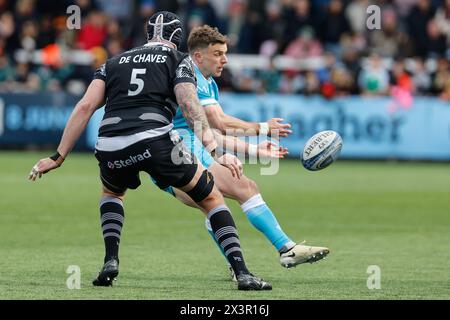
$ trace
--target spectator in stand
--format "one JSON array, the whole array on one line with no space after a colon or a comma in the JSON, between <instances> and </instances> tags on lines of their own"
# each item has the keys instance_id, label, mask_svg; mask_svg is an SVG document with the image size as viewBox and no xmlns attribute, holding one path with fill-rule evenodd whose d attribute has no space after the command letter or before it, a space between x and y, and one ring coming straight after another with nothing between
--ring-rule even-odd
<instances>
[{"instance_id":1,"label":"spectator in stand","mask_svg":"<svg viewBox=\"0 0 450 320\"><path fill-rule=\"evenodd\" d=\"M366 11L369 5L369 0L355 0L350 3L345 10L345 15L349 22L351 29L354 33L361 34L365 33L367 29L366 25L367 15Z\"/></svg>"},{"instance_id":2,"label":"spectator in stand","mask_svg":"<svg viewBox=\"0 0 450 320\"><path fill-rule=\"evenodd\" d=\"M110 19L107 23L107 37L104 46L106 48L109 57L112 57L121 53L124 51L123 45L125 42L120 31L120 27L118 21L114 19Z\"/></svg>"},{"instance_id":3,"label":"spectator in stand","mask_svg":"<svg viewBox=\"0 0 450 320\"><path fill-rule=\"evenodd\" d=\"M156 11L161 11L178 12L180 9L180 4L181 2L185 2L185 0L143 0L146 1L154 1L155 5L157 9ZM228 0L216 0L219 1L224 1L226 2Z\"/></svg>"},{"instance_id":4,"label":"spectator in stand","mask_svg":"<svg viewBox=\"0 0 450 320\"><path fill-rule=\"evenodd\" d=\"M358 80L358 84L362 94L367 95L385 95L388 93L389 85L389 73L383 62L377 54L372 54L367 61L363 67L359 75Z\"/></svg>"},{"instance_id":5,"label":"spectator in stand","mask_svg":"<svg viewBox=\"0 0 450 320\"><path fill-rule=\"evenodd\" d=\"M133 17L134 5L135 1L125 0L94 0L94 3L98 9L106 15L113 18L117 19L121 25L121 26L127 24Z\"/></svg>"},{"instance_id":6,"label":"spectator in stand","mask_svg":"<svg viewBox=\"0 0 450 320\"><path fill-rule=\"evenodd\" d=\"M122 35L120 31L120 27L118 21L114 19L108 19L106 27L107 37L108 38L107 40L115 39L120 40L122 40Z\"/></svg>"},{"instance_id":7,"label":"spectator in stand","mask_svg":"<svg viewBox=\"0 0 450 320\"><path fill-rule=\"evenodd\" d=\"M447 41L445 36L441 33L435 20L429 20L427 27L427 39L425 43L425 51L427 57L441 57L445 55L447 48Z\"/></svg>"},{"instance_id":8,"label":"spectator in stand","mask_svg":"<svg viewBox=\"0 0 450 320\"><path fill-rule=\"evenodd\" d=\"M93 1L94 0L75 0L74 3L76 5L79 7L80 7L80 11L82 20L86 19L89 14L93 11L98 11L98 7L97 6Z\"/></svg>"},{"instance_id":9,"label":"spectator in stand","mask_svg":"<svg viewBox=\"0 0 450 320\"><path fill-rule=\"evenodd\" d=\"M230 5L230 0L209 0L215 11L218 18L221 22L221 26L224 27L228 18L229 12L228 14L229 3ZM163 1L165 0L160 0Z\"/></svg>"},{"instance_id":10,"label":"spectator in stand","mask_svg":"<svg viewBox=\"0 0 450 320\"><path fill-rule=\"evenodd\" d=\"M287 23L285 36L286 38L286 42L289 43L295 40L298 35L298 31L304 27L308 26L317 31L316 23L311 13L309 0L293 0L292 8L287 8L284 15L284 18Z\"/></svg>"},{"instance_id":11,"label":"spectator in stand","mask_svg":"<svg viewBox=\"0 0 450 320\"><path fill-rule=\"evenodd\" d=\"M18 0L15 6L13 17L15 27L15 31L12 35L7 43L7 48L8 52L12 53L19 48L23 48L24 44L21 40L23 40L23 29L25 24L36 20L37 16L35 12L35 2L32 0ZM33 45L29 40L25 47L29 48Z\"/></svg>"},{"instance_id":12,"label":"spectator in stand","mask_svg":"<svg viewBox=\"0 0 450 320\"><path fill-rule=\"evenodd\" d=\"M367 55L367 51L368 45L366 37L363 34L359 33L353 33L345 34L341 37L340 45L341 47L341 55L342 59L344 57L346 52L350 51L354 51L356 55L361 56L365 56Z\"/></svg>"},{"instance_id":13,"label":"spectator in stand","mask_svg":"<svg viewBox=\"0 0 450 320\"><path fill-rule=\"evenodd\" d=\"M132 23L132 29L130 39L122 44L127 48L139 46L146 43L147 40L146 35L146 30L148 19L157 11L155 0L140 0L137 14L134 17ZM175 12L176 11L168 10L167 11ZM170 4L170 0L168 3Z\"/></svg>"},{"instance_id":14,"label":"spectator in stand","mask_svg":"<svg viewBox=\"0 0 450 320\"><path fill-rule=\"evenodd\" d=\"M245 93L260 92L262 89L262 82L256 76L256 71L250 68L244 68L234 75L235 88L236 88L238 92Z\"/></svg>"},{"instance_id":15,"label":"spectator in stand","mask_svg":"<svg viewBox=\"0 0 450 320\"><path fill-rule=\"evenodd\" d=\"M282 75L280 82L280 85L279 92L285 94L291 94L300 93L304 90L305 86L305 77L302 75L297 73L287 72Z\"/></svg>"},{"instance_id":16,"label":"spectator in stand","mask_svg":"<svg viewBox=\"0 0 450 320\"><path fill-rule=\"evenodd\" d=\"M37 49L37 37L39 33L38 25L37 24L34 20L26 20L22 25L22 27L19 36L19 42L20 48L24 49L29 52L33 51L33 50Z\"/></svg>"},{"instance_id":17,"label":"spectator in stand","mask_svg":"<svg viewBox=\"0 0 450 320\"><path fill-rule=\"evenodd\" d=\"M415 51L419 56L424 57L428 56L426 51L428 39L427 31L427 27L430 20L434 17L435 13L435 9L433 8L430 0L418 0L417 6L414 6L408 17L408 23L409 37L413 40Z\"/></svg>"},{"instance_id":18,"label":"spectator in stand","mask_svg":"<svg viewBox=\"0 0 450 320\"><path fill-rule=\"evenodd\" d=\"M342 60L342 64L345 69L351 74L354 79L357 79L359 75L361 70L360 61L360 57L355 49L351 48L343 51ZM353 94L359 94L359 89L357 85L356 86L356 81L354 81L354 86L353 86L351 91L349 91Z\"/></svg>"},{"instance_id":19,"label":"spectator in stand","mask_svg":"<svg viewBox=\"0 0 450 320\"><path fill-rule=\"evenodd\" d=\"M402 34L398 29L397 17L395 11L391 9L387 9L382 12L382 26L381 30L375 30L369 33L369 46L374 49L371 49L379 55L387 57L391 57L404 56L406 53L407 44L406 41L406 35Z\"/></svg>"},{"instance_id":20,"label":"spectator in stand","mask_svg":"<svg viewBox=\"0 0 450 320\"><path fill-rule=\"evenodd\" d=\"M246 54L257 54L264 37L260 29L261 23L265 23L263 20L263 16L257 11L250 11L247 7L247 14L241 29L240 34L238 45L238 52Z\"/></svg>"},{"instance_id":21,"label":"spectator in stand","mask_svg":"<svg viewBox=\"0 0 450 320\"><path fill-rule=\"evenodd\" d=\"M213 6L209 2L208 0L187 0L187 6L186 15L188 19L192 16L198 17L202 22L202 24L206 24L212 26L219 26L220 22L215 11ZM190 31L190 30L186 32L188 33Z\"/></svg>"},{"instance_id":22,"label":"spectator in stand","mask_svg":"<svg viewBox=\"0 0 450 320\"><path fill-rule=\"evenodd\" d=\"M11 3L7 0L0 0L0 15L10 10Z\"/></svg>"},{"instance_id":23,"label":"spectator in stand","mask_svg":"<svg viewBox=\"0 0 450 320\"><path fill-rule=\"evenodd\" d=\"M316 73L320 82L320 92L325 98L330 99L335 97L344 95L350 93L353 85L352 76L342 63L337 61L336 56L329 52L325 52L324 57L325 62L323 68L319 69Z\"/></svg>"},{"instance_id":24,"label":"spectator in stand","mask_svg":"<svg viewBox=\"0 0 450 320\"><path fill-rule=\"evenodd\" d=\"M438 64L436 72L432 75L432 93L438 95L443 99L450 102L450 64L449 60L445 58L440 58Z\"/></svg>"},{"instance_id":25,"label":"spectator in stand","mask_svg":"<svg viewBox=\"0 0 450 320\"><path fill-rule=\"evenodd\" d=\"M0 14L0 39L2 39L6 40L3 44L2 50L6 50L6 44L9 38L13 36L15 29L16 31L15 25L14 18L11 12L6 11Z\"/></svg>"},{"instance_id":26,"label":"spectator in stand","mask_svg":"<svg viewBox=\"0 0 450 320\"><path fill-rule=\"evenodd\" d=\"M101 46L105 42L107 34L106 23L107 19L105 15L98 11L92 11L88 16L86 22L82 26L81 30L79 30L77 37L77 46L81 49L88 50L94 47Z\"/></svg>"},{"instance_id":27,"label":"spectator in stand","mask_svg":"<svg viewBox=\"0 0 450 320\"><path fill-rule=\"evenodd\" d=\"M30 71L30 65L27 63L18 63L16 66L15 71L12 90L20 92L34 92L39 91L40 87L40 78L35 74Z\"/></svg>"},{"instance_id":28,"label":"spectator in stand","mask_svg":"<svg viewBox=\"0 0 450 320\"><path fill-rule=\"evenodd\" d=\"M403 60L399 60L394 62L391 73L391 85L389 91L392 99L388 107L389 112L394 112L400 109L408 109L412 107L413 103L413 98L414 84L410 75L405 69L404 62Z\"/></svg>"},{"instance_id":29,"label":"spectator in stand","mask_svg":"<svg viewBox=\"0 0 450 320\"><path fill-rule=\"evenodd\" d=\"M320 83L319 79L317 75L314 71L308 71L305 73L304 82L304 87L301 93L305 94L306 95L312 95L320 93L321 86Z\"/></svg>"},{"instance_id":30,"label":"spectator in stand","mask_svg":"<svg viewBox=\"0 0 450 320\"><path fill-rule=\"evenodd\" d=\"M35 5L36 4L34 0L18 0L16 4L14 14L14 18L17 29L17 31L21 29L23 24L27 21L33 20L37 19L37 17Z\"/></svg>"},{"instance_id":31,"label":"spectator in stand","mask_svg":"<svg viewBox=\"0 0 450 320\"><path fill-rule=\"evenodd\" d=\"M133 30L133 25L135 5L136 1L124 0L94 0L95 4L102 14L110 18L116 19L119 23L121 31L125 38L129 38Z\"/></svg>"},{"instance_id":32,"label":"spectator in stand","mask_svg":"<svg viewBox=\"0 0 450 320\"><path fill-rule=\"evenodd\" d=\"M124 49L120 40L121 39L114 38L109 41L106 47L107 53L109 57L113 57L122 53L123 51L124 53Z\"/></svg>"},{"instance_id":33,"label":"spectator in stand","mask_svg":"<svg viewBox=\"0 0 450 320\"><path fill-rule=\"evenodd\" d=\"M55 43L57 43L63 46L68 49L76 49L77 47L76 43L77 35L77 31L79 30L71 30L67 28L66 21L66 16L59 16L54 19L53 26L55 30ZM84 20L80 21L83 23Z\"/></svg>"},{"instance_id":34,"label":"spectator in stand","mask_svg":"<svg viewBox=\"0 0 450 320\"><path fill-rule=\"evenodd\" d=\"M242 0L230 0L229 7L229 11L228 9L229 14L227 28L227 35L229 40L228 45L228 51L231 53L236 53L239 49L239 45L241 36L241 32L245 24L245 20L247 12L247 8L246 3Z\"/></svg>"},{"instance_id":35,"label":"spectator in stand","mask_svg":"<svg viewBox=\"0 0 450 320\"><path fill-rule=\"evenodd\" d=\"M438 8L434 19L436 22L437 26L442 34L446 37L447 43L447 47L450 48L450 0L444 0L444 2L442 6ZM448 56L450 56L450 51L447 52L449 52Z\"/></svg>"},{"instance_id":36,"label":"spectator in stand","mask_svg":"<svg viewBox=\"0 0 450 320\"><path fill-rule=\"evenodd\" d=\"M259 27L262 38L262 43L260 49L260 53L268 56L272 56L281 52L281 49L286 47L285 38L286 21L282 17L282 7L278 2L272 1L266 4L265 17Z\"/></svg>"},{"instance_id":37,"label":"spectator in stand","mask_svg":"<svg viewBox=\"0 0 450 320\"><path fill-rule=\"evenodd\" d=\"M320 82L320 83L329 82L331 78L331 72L332 68L336 65L337 61L337 57L331 52L325 52L322 56L324 61L323 66L322 66L315 70L317 75Z\"/></svg>"},{"instance_id":38,"label":"spectator in stand","mask_svg":"<svg viewBox=\"0 0 450 320\"><path fill-rule=\"evenodd\" d=\"M416 4L417 4L418 0L395 0L393 1L397 10L397 12L399 16L402 20L406 20L411 11Z\"/></svg>"},{"instance_id":39,"label":"spectator in stand","mask_svg":"<svg viewBox=\"0 0 450 320\"><path fill-rule=\"evenodd\" d=\"M311 3L312 11L316 13L321 16L326 15L326 10L327 12L331 0L313 0L309 2ZM346 0L347 2L349 1L347 0Z\"/></svg>"},{"instance_id":40,"label":"spectator in stand","mask_svg":"<svg viewBox=\"0 0 450 320\"><path fill-rule=\"evenodd\" d=\"M301 29L298 34L297 38L289 44L284 53L287 56L298 59L302 59L321 56L323 52L323 49L320 41L315 38L314 30L310 27L306 26Z\"/></svg>"},{"instance_id":41,"label":"spectator in stand","mask_svg":"<svg viewBox=\"0 0 450 320\"><path fill-rule=\"evenodd\" d=\"M5 45L4 41L0 38L0 91L4 91L8 89L15 76L14 73L14 67L9 58L6 54L4 49Z\"/></svg>"},{"instance_id":42,"label":"spectator in stand","mask_svg":"<svg viewBox=\"0 0 450 320\"><path fill-rule=\"evenodd\" d=\"M274 93L278 92L280 85L281 78L281 74L276 68L274 64L274 60L272 56L270 60L269 67L266 69L261 70L256 74L257 78L261 79L261 92L268 93Z\"/></svg>"},{"instance_id":43,"label":"spectator in stand","mask_svg":"<svg viewBox=\"0 0 450 320\"><path fill-rule=\"evenodd\" d=\"M448 69L438 57L450 57L450 0L336 0L64 0L60 1L44 0L0 0L0 82L1 89L10 88L16 90L67 90L68 86L78 89L72 92L83 92L81 88L91 77L91 65L50 63L34 64L29 60L37 50L43 50L47 53L56 47L61 51L81 48L89 52L92 48L103 47L111 57L131 48L145 43L145 21L157 10L179 11L191 27L208 23L228 31L230 53L258 53L268 58L283 53L296 59L306 59L312 57L329 60L329 55L322 54L324 46L334 52L333 63L321 69L315 66L313 70L278 70L272 67L267 70L251 69L242 70L228 69L229 77L223 83L234 90L249 92L320 93L329 98L349 93L358 94L360 90L369 94L389 94L385 86L386 70L396 75L396 82L404 83L405 75L398 76L400 70L411 73L410 78L416 94L448 95L447 80ZM367 6L373 3L382 8L382 31L368 31L366 27ZM82 30L69 30L66 25L67 14L64 9L71 4L78 5L81 9ZM374 68L373 58L369 58L369 66L360 64L368 54L368 50L394 59L392 68ZM433 75L428 67L439 62L438 69ZM395 63L399 59L408 56L402 68L403 62ZM27 49L27 52L17 55L17 49ZM119 24L127 24L121 29L126 32L119 32ZM127 27L133 31L127 34Z\"/></svg>"},{"instance_id":44,"label":"spectator in stand","mask_svg":"<svg viewBox=\"0 0 450 320\"><path fill-rule=\"evenodd\" d=\"M56 35L55 29L53 28L52 21L52 16L47 14L46 14L40 19L39 26L39 32L37 36L37 48L40 49L45 47L50 44L55 43Z\"/></svg>"},{"instance_id":45,"label":"spectator in stand","mask_svg":"<svg viewBox=\"0 0 450 320\"><path fill-rule=\"evenodd\" d=\"M348 95L354 91L353 88L355 84L354 82L354 78L347 68L342 64L337 64L332 68L330 82L334 88L333 95L329 97L336 97ZM322 94L327 94L326 90L325 92L326 86L322 90Z\"/></svg>"},{"instance_id":46,"label":"spectator in stand","mask_svg":"<svg viewBox=\"0 0 450 320\"><path fill-rule=\"evenodd\" d=\"M412 78L410 74L406 71L405 66L404 60L398 59L400 60L395 61L391 69L391 84L400 88L412 94L415 90L415 86Z\"/></svg>"},{"instance_id":47,"label":"spectator in stand","mask_svg":"<svg viewBox=\"0 0 450 320\"><path fill-rule=\"evenodd\" d=\"M429 73L427 71L424 64L423 60L419 57L418 57L414 60L414 64L412 68L414 87L415 85L415 93L421 95L425 95L429 93L431 86L431 77Z\"/></svg>"},{"instance_id":48,"label":"spectator in stand","mask_svg":"<svg viewBox=\"0 0 450 320\"><path fill-rule=\"evenodd\" d=\"M222 73L221 77L217 78L215 78L215 80L221 92L230 91L236 91L234 88L233 75L230 71L230 70L226 68L226 69L223 70Z\"/></svg>"},{"instance_id":49,"label":"spectator in stand","mask_svg":"<svg viewBox=\"0 0 450 320\"><path fill-rule=\"evenodd\" d=\"M341 36L350 31L350 27L347 19L343 11L343 5L342 0L331 0L327 8L327 14L326 18L322 23L320 27L320 31L319 38L323 41L326 50L331 52L336 55L340 56L340 48L339 43Z\"/></svg>"},{"instance_id":50,"label":"spectator in stand","mask_svg":"<svg viewBox=\"0 0 450 320\"><path fill-rule=\"evenodd\" d=\"M269 1L267 0L247 0L247 3L249 11L254 12L261 16L262 17L264 16L266 9L266 7Z\"/></svg>"}]
</instances>

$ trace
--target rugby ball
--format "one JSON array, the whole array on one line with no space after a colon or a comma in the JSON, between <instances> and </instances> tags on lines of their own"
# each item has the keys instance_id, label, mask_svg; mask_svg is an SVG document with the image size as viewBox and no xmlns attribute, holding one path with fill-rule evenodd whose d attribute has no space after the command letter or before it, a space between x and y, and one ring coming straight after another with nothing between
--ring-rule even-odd
<instances>
[{"instance_id":1,"label":"rugby ball","mask_svg":"<svg viewBox=\"0 0 450 320\"><path fill-rule=\"evenodd\" d=\"M342 148L343 142L341 137L337 132L330 130L326 130L318 133L311 137L306 143L301 155L301 160L304 167L311 171L317 171L325 168L335 161L338 157Z\"/></svg>"}]
</instances>

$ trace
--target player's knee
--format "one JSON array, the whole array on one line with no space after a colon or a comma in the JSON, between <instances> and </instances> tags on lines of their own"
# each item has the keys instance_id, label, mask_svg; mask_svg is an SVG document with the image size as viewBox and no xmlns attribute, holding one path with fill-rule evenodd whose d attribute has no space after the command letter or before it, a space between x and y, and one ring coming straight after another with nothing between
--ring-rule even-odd
<instances>
[{"instance_id":1,"label":"player's knee","mask_svg":"<svg viewBox=\"0 0 450 320\"><path fill-rule=\"evenodd\" d=\"M201 204L220 202L223 198L218 188L213 188L208 196L204 198L201 202L203 203Z\"/></svg>"},{"instance_id":2,"label":"player's knee","mask_svg":"<svg viewBox=\"0 0 450 320\"><path fill-rule=\"evenodd\" d=\"M256 183L252 180L246 177L245 178L245 179L240 178L242 179L242 188L239 192L242 196L247 197L249 194L253 194L258 191L258 189Z\"/></svg>"},{"instance_id":3,"label":"player's knee","mask_svg":"<svg viewBox=\"0 0 450 320\"><path fill-rule=\"evenodd\" d=\"M218 188L215 186L210 194L210 196L214 198L215 199L223 199L222 193L220 192L219 188Z\"/></svg>"},{"instance_id":4,"label":"player's knee","mask_svg":"<svg viewBox=\"0 0 450 320\"><path fill-rule=\"evenodd\" d=\"M213 191L217 189L214 188L214 179L212 174L205 169L194 187L190 191L186 192L193 201L197 203L201 202L210 197L217 197Z\"/></svg>"},{"instance_id":5,"label":"player's knee","mask_svg":"<svg viewBox=\"0 0 450 320\"><path fill-rule=\"evenodd\" d=\"M236 184L228 185L226 189L222 190L224 194L231 198L239 201L240 202L244 202L252 196L259 193L257 185L254 181L250 179L245 176L243 176Z\"/></svg>"},{"instance_id":6,"label":"player's knee","mask_svg":"<svg viewBox=\"0 0 450 320\"><path fill-rule=\"evenodd\" d=\"M114 192L110 190L104 186L103 185L102 192L102 198L104 197L108 197L117 198L121 200L123 203L125 196L125 192L119 193Z\"/></svg>"}]
</instances>

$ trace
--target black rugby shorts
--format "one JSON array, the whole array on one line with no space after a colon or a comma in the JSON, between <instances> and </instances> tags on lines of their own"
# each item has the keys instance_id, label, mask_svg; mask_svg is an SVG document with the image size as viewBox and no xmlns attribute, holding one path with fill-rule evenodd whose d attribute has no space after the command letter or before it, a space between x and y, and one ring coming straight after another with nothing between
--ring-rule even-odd
<instances>
[{"instance_id":1,"label":"black rugby shorts","mask_svg":"<svg viewBox=\"0 0 450 320\"><path fill-rule=\"evenodd\" d=\"M139 171L144 171L151 175L159 187L163 189L171 186L178 187L182 187L186 185L191 181L195 174L197 169L197 164L193 160L182 140L168 133L155 138L143 140L117 151L105 151L95 150L95 155L99 163L101 181L106 188L116 193L122 193L128 189L135 189L140 186L141 182L139 176Z\"/></svg>"}]
</instances>

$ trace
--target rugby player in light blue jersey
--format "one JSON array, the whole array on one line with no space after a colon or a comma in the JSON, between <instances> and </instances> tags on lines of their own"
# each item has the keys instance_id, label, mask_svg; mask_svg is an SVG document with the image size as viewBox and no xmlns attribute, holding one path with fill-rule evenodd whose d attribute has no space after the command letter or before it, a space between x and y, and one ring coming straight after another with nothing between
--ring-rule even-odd
<instances>
[{"instance_id":1,"label":"rugby player in light blue jersey","mask_svg":"<svg viewBox=\"0 0 450 320\"><path fill-rule=\"evenodd\" d=\"M187 124L179 108L174 119L174 127L179 133L187 147L208 170L213 174L215 182L224 196L238 201L242 209L253 226L265 235L279 253L281 265L288 268L307 262L315 262L325 257L329 252L329 248L309 246L295 243L283 231L273 213L262 197L255 182L244 175L235 174L225 167L215 162L211 156ZM192 30L189 36L188 43L189 54L195 65L197 80L197 94L206 114L211 127L218 129L223 135L230 129L240 130L245 135L277 135L283 138L291 133L289 124L282 124L283 119L275 118L265 123L253 123L244 121L225 114L219 103L219 94L217 85L212 76L219 77L227 61L227 38L214 28L205 25ZM252 156L282 158L287 154L287 150L267 141L256 145L249 144L235 137L222 137L222 144L232 142L232 151ZM195 203L185 193L178 189L170 187L165 190L172 194L185 204L196 207ZM211 236L215 239L208 220L206 219L205 224ZM227 250L218 245L223 253Z\"/></svg>"}]
</instances>

